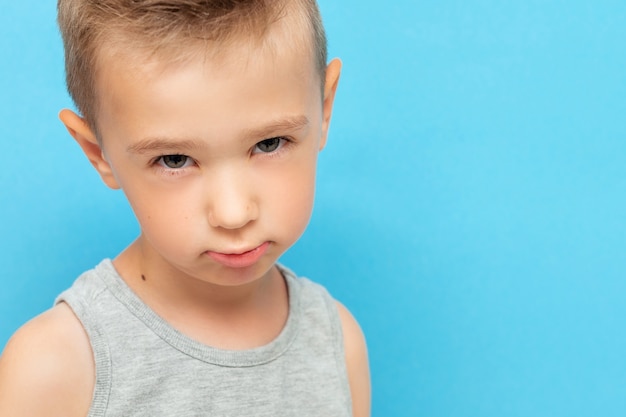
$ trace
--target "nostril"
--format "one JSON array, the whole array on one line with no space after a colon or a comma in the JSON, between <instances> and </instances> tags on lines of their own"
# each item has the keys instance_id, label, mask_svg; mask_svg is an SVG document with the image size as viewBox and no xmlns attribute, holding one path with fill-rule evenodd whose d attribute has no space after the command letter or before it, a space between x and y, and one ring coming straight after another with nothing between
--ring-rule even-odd
<instances>
[{"instance_id":1,"label":"nostril","mask_svg":"<svg viewBox=\"0 0 626 417\"><path fill-rule=\"evenodd\" d=\"M256 205L252 204L240 205L226 205L228 204L217 204L208 212L208 219L209 225L215 228L234 229L242 228L251 222L257 219L258 215L258 211Z\"/></svg>"}]
</instances>

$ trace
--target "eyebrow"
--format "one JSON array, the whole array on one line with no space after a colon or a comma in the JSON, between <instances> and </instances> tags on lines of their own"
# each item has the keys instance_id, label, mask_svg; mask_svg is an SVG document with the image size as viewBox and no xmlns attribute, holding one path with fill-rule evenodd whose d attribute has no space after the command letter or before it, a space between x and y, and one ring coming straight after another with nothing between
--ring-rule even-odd
<instances>
[{"instance_id":1,"label":"eyebrow","mask_svg":"<svg viewBox=\"0 0 626 417\"><path fill-rule=\"evenodd\" d=\"M163 152L167 151L175 153L180 152L182 153L191 150L200 148L205 146L200 140L180 140L155 137L157 138L147 138L139 141L127 147L127 151L131 153L140 154Z\"/></svg>"},{"instance_id":2,"label":"eyebrow","mask_svg":"<svg viewBox=\"0 0 626 417\"><path fill-rule=\"evenodd\" d=\"M127 147L127 151L131 153L140 154L163 152L183 153L192 150L206 147L206 143L201 140L195 139L179 139L163 137L154 137L141 140ZM261 140L269 138L281 132L291 132L305 128L309 125L309 119L303 115L299 115L274 121L264 126L257 128L253 128L244 130L242 136L246 140Z\"/></svg>"},{"instance_id":3,"label":"eyebrow","mask_svg":"<svg viewBox=\"0 0 626 417\"><path fill-rule=\"evenodd\" d=\"M299 116L288 117L283 119L277 120L259 128L248 129L244 131L244 137L247 139L266 139L278 133L285 132L290 132L302 129L309 125L309 119L303 115L297 115Z\"/></svg>"}]
</instances>

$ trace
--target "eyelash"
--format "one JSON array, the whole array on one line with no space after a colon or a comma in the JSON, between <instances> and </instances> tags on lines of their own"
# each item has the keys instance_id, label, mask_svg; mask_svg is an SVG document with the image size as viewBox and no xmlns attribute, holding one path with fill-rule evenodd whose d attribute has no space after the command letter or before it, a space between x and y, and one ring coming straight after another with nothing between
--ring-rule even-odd
<instances>
[{"instance_id":1,"label":"eyelash","mask_svg":"<svg viewBox=\"0 0 626 417\"><path fill-rule=\"evenodd\" d=\"M188 168L189 163L194 161L192 157L182 154L165 154L159 156L152 161L152 165L156 165L164 169L176 171L181 170ZM177 158L175 157L181 158L185 158L184 161L183 166L176 168L170 167L166 165L165 160L167 158Z\"/></svg>"},{"instance_id":2,"label":"eyelash","mask_svg":"<svg viewBox=\"0 0 626 417\"><path fill-rule=\"evenodd\" d=\"M252 151L253 154L260 154L266 157L274 157L279 156L282 152L286 150L286 148L293 144L293 141L288 138L281 136L276 136L278 137L273 137L262 140L255 144ZM260 144L264 142L270 141L275 139L279 140L278 148L275 150L267 152L260 151L256 152Z\"/></svg>"},{"instance_id":3,"label":"eyelash","mask_svg":"<svg viewBox=\"0 0 626 417\"><path fill-rule=\"evenodd\" d=\"M191 157L181 154L164 154L166 155L161 155L151 160L150 165L157 170L158 174L170 176L176 176L181 175L186 172L191 165L187 164L196 162ZM164 158L168 157L182 157L186 158L185 162L183 166L179 168L172 168L165 165Z\"/></svg>"}]
</instances>

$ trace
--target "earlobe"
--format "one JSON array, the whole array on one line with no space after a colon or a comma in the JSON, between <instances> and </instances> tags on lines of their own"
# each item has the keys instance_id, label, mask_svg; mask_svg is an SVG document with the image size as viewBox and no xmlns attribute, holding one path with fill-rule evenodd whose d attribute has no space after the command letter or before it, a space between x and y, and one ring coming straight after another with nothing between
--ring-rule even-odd
<instances>
[{"instance_id":1,"label":"earlobe","mask_svg":"<svg viewBox=\"0 0 626 417\"><path fill-rule=\"evenodd\" d=\"M95 135L84 119L69 109L63 109L59 114L60 119L70 134L77 142L91 163L98 172L106 185L113 189L119 189L120 187L115 178L113 172L109 163L106 159L99 143Z\"/></svg>"},{"instance_id":2,"label":"earlobe","mask_svg":"<svg viewBox=\"0 0 626 417\"><path fill-rule=\"evenodd\" d=\"M320 143L320 151L324 148L326 144L327 138L334 101L341 71L342 63L338 58L335 58L327 65L323 100L323 114L322 135Z\"/></svg>"}]
</instances>

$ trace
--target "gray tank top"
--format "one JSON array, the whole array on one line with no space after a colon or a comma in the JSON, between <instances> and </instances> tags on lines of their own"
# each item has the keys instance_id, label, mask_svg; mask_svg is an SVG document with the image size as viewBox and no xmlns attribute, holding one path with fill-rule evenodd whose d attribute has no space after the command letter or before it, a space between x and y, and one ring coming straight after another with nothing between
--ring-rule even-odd
<instances>
[{"instance_id":1,"label":"gray tank top","mask_svg":"<svg viewBox=\"0 0 626 417\"><path fill-rule=\"evenodd\" d=\"M82 274L70 289L61 294L55 302L67 302L82 323L90 339L96 366L96 382L89 417L113 416L178 417L206 416L227 417L253 416L258 417L351 417L351 401L344 356L342 332L336 305L324 288L304 278L298 278L286 268L279 267L287 283L289 295L289 314L286 325L276 339L262 347L240 351L221 350L194 341L172 327L141 301L116 272L110 260L105 260L95 268Z\"/></svg>"}]
</instances>

